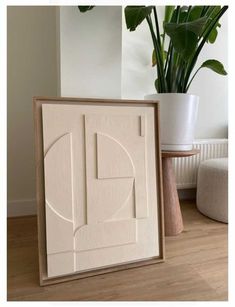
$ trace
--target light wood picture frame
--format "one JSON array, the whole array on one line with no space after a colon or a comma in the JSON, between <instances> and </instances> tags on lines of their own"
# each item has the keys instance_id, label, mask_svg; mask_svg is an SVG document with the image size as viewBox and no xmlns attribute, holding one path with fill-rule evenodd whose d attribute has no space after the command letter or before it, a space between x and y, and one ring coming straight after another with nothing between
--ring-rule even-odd
<instances>
[{"instance_id":1,"label":"light wood picture frame","mask_svg":"<svg viewBox=\"0 0 235 307\"><path fill-rule=\"evenodd\" d=\"M153 264L164 261L164 230L162 177L159 124L159 105L157 101L143 100L96 99L82 98L33 97L33 106L35 129L36 187L37 207L39 265L40 285L45 285L87 277L145 265Z\"/></svg>"}]
</instances>

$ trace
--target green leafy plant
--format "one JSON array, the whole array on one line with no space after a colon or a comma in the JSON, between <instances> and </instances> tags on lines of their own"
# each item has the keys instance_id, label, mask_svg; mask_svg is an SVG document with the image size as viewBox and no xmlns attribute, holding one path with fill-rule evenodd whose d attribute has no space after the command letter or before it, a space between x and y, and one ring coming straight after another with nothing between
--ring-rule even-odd
<instances>
[{"instance_id":1,"label":"green leafy plant","mask_svg":"<svg viewBox=\"0 0 235 307\"><path fill-rule=\"evenodd\" d=\"M186 93L194 78L200 69L204 68L208 68L221 75L227 75L222 63L214 59L210 59L201 64L194 74L193 73L199 55L206 43L215 43L220 25L219 20L228 8L228 6L166 6L164 18L162 25L162 29L161 34L156 6L126 6L124 11L127 29L134 32L138 26L146 19L151 35L153 44L152 65L156 67L157 73L157 78L155 81L155 87L158 93ZM79 11L84 12L93 8L92 6L83 7L79 6Z\"/></svg>"}]
</instances>

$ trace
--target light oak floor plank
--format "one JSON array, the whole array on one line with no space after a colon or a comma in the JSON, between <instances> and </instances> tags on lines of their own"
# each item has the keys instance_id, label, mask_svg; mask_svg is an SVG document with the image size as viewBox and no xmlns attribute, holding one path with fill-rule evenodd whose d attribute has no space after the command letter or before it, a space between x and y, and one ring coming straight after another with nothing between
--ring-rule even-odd
<instances>
[{"instance_id":1,"label":"light oak floor plank","mask_svg":"<svg viewBox=\"0 0 235 307\"><path fill-rule=\"evenodd\" d=\"M209 219L198 212L193 201L181 202L184 224L184 231L178 236L166 238L166 262L102 275L44 287L39 287L37 244L37 229L35 217L12 218L8 220L8 300L13 301L23 300L28 301L58 301L62 300L75 301L136 301L223 301L228 299L228 274L227 225Z\"/></svg>"}]
</instances>

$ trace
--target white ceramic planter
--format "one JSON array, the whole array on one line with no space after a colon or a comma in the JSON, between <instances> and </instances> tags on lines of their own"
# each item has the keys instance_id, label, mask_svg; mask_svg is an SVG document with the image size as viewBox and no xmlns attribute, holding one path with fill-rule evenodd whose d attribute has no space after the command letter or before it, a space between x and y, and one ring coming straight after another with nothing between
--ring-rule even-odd
<instances>
[{"instance_id":1,"label":"white ceramic planter","mask_svg":"<svg viewBox=\"0 0 235 307\"><path fill-rule=\"evenodd\" d=\"M199 100L198 96L194 95L179 93L164 93L160 94L156 94L146 95L145 98L147 100L158 100L160 103L160 120L161 142L161 150L180 151L191 150L194 139L194 135L195 127L197 116Z\"/></svg>"}]
</instances>

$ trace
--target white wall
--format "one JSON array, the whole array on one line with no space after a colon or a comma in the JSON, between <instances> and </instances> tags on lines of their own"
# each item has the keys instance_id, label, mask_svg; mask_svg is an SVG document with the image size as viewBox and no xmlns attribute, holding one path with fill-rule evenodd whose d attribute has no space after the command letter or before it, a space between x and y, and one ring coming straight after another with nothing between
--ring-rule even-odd
<instances>
[{"instance_id":1,"label":"white wall","mask_svg":"<svg viewBox=\"0 0 235 307\"><path fill-rule=\"evenodd\" d=\"M139 26L136 31L132 32L127 31L124 18L123 18L122 41L122 98L137 99L143 99L144 95L155 92L154 81L156 78L156 69L151 67L151 58L153 48L148 26L146 20ZM227 137L228 116L227 111L228 97L227 90L228 77L221 76L207 69L203 69L197 76L189 89L189 93L195 94L200 96L200 101L198 119L195 138L220 138ZM219 30L219 35L214 45L207 44L198 61L198 65L208 59L219 59L224 65L228 69L228 60L227 51L228 41L227 14L221 20L222 27ZM158 6L159 17L163 16L163 8Z\"/></svg>"},{"instance_id":2,"label":"white wall","mask_svg":"<svg viewBox=\"0 0 235 307\"><path fill-rule=\"evenodd\" d=\"M196 129L196 138L224 138L228 137L228 76L221 76L208 69L201 69L193 81L189 90L190 93L194 93L200 96L200 100L198 114L198 119ZM199 58L198 63L200 66L206 59L216 59L222 62L227 72L228 72L228 24L227 11L221 19L221 26L216 42L213 44L206 44L205 48Z\"/></svg>"},{"instance_id":3,"label":"white wall","mask_svg":"<svg viewBox=\"0 0 235 307\"><path fill-rule=\"evenodd\" d=\"M120 98L121 94L121 27L122 21L121 14L121 7L110 6L102 7L104 6L96 7L92 10L85 13L80 13L77 7L60 7L60 64L61 96L116 98Z\"/></svg>"},{"instance_id":4,"label":"white wall","mask_svg":"<svg viewBox=\"0 0 235 307\"><path fill-rule=\"evenodd\" d=\"M146 21L143 21L142 24L137 27L136 31L131 32L127 29L125 20L124 11L123 9L122 20L122 98L129 99L144 99L145 94L155 93L154 82L156 78L156 69L151 67L152 63L151 61L153 49L153 45L149 29ZM163 9L164 8L160 7L159 16L159 20L163 13Z\"/></svg>"},{"instance_id":5,"label":"white wall","mask_svg":"<svg viewBox=\"0 0 235 307\"><path fill-rule=\"evenodd\" d=\"M35 176L34 153L34 134L32 104L32 97L36 95L48 95L55 96L57 87L56 43L56 25L55 21L56 14L55 7L8 7L7 15L8 39L7 45L8 51L8 86L7 90L8 100L8 115L7 113L8 125L8 208L9 214L18 214L31 213L35 212Z\"/></svg>"}]
</instances>

